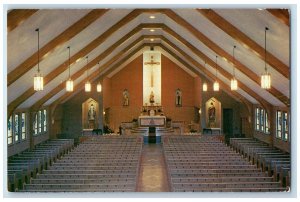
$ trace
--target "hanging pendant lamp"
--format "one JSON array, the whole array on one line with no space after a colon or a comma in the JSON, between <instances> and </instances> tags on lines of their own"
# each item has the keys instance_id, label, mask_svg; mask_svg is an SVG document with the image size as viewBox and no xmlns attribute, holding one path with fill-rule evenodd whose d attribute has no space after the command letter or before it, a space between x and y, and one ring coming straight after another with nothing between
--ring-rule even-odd
<instances>
[{"instance_id":1,"label":"hanging pendant lamp","mask_svg":"<svg viewBox=\"0 0 300 202\"><path fill-rule=\"evenodd\" d=\"M69 51L69 78L66 82L66 91L69 92L73 92L73 80L71 79L70 72L70 47L67 47Z\"/></svg>"},{"instance_id":2,"label":"hanging pendant lamp","mask_svg":"<svg viewBox=\"0 0 300 202\"><path fill-rule=\"evenodd\" d=\"M231 89L232 91L236 91L238 89L238 85L237 81L235 77L235 60L234 51L236 47L235 45L233 48L233 78L231 80Z\"/></svg>"},{"instance_id":3,"label":"hanging pendant lamp","mask_svg":"<svg viewBox=\"0 0 300 202\"><path fill-rule=\"evenodd\" d=\"M213 85L213 90L215 91L219 91L219 82L217 80L217 60L218 56L216 56L216 79Z\"/></svg>"},{"instance_id":4,"label":"hanging pendant lamp","mask_svg":"<svg viewBox=\"0 0 300 202\"><path fill-rule=\"evenodd\" d=\"M266 48L266 34L268 29L269 31L268 27L265 27L265 71L261 76L261 88L266 89L270 89L271 87L271 77L270 72L269 74L267 70L266 57L267 53Z\"/></svg>"},{"instance_id":5,"label":"hanging pendant lamp","mask_svg":"<svg viewBox=\"0 0 300 202\"><path fill-rule=\"evenodd\" d=\"M40 74L39 61L39 28L38 28L35 30L38 34L38 62L37 66L38 64L37 74L35 74L34 79L34 90L37 91L42 91L43 89L43 77L41 73Z\"/></svg>"},{"instance_id":6,"label":"hanging pendant lamp","mask_svg":"<svg viewBox=\"0 0 300 202\"><path fill-rule=\"evenodd\" d=\"M86 56L87 64L87 80L85 84L85 92L91 92L91 84L88 79L88 56Z\"/></svg>"},{"instance_id":7,"label":"hanging pendant lamp","mask_svg":"<svg viewBox=\"0 0 300 202\"><path fill-rule=\"evenodd\" d=\"M97 92L99 92L99 94L102 90L102 86L100 82L100 79L97 85ZM98 64L99 66L99 61Z\"/></svg>"},{"instance_id":8,"label":"hanging pendant lamp","mask_svg":"<svg viewBox=\"0 0 300 202\"><path fill-rule=\"evenodd\" d=\"M208 87L206 81L204 81L203 84L202 88L203 86L202 90L203 88L203 92L207 92ZM204 68L206 68L206 62L205 60Z\"/></svg>"}]
</instances>

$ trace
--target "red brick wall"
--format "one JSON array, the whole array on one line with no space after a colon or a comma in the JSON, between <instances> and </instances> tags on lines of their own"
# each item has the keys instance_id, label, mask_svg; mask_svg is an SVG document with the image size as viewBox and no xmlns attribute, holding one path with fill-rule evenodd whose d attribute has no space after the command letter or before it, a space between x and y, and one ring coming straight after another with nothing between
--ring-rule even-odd
<instances>
[{"instance_id":1,"label":"red brick wall","mask_svg":"<svg viewBox=\"0 0 300 202\"><path fill-rule=\"evenodd\" d=\"M122 106L123 96L123 90L126 89L129 91L129 106L142 106L143 94L143 69L142 71L143 66L142 65L143 59L142 55L141 55L127 65L120 71L111 78L111 105L112 107L117 106Z\"/></svg>"},{"instance_id":2,"label":"red brick wall","mask_svg":"<svg viewBox=\"0 0 300 202\"><path fill-rule=\"evenodd\" d=\"M111 86L111 79L107 77L103 79L102 86L103 103L103 108L105 109L111 106L111 96L112 98L111 93L112 95Z\"/></svg>"},{"instance_id":3,"label":"red brick wall","mask_svg":"<svg viewBox=\"0 0 300 202\"><path fill-rule=\"evenodd\" d=\"M194 106L199 107L201 106L202 100L202 94L201 96L202 88L202 82L201 78L197 76L194 80L194 90L195 88L194 95Z\"/></svg>"},{"instance_id":4,"label":"red brick wall","mask_svg":"<svg viewBox=\"0 0 300 202\"><path fill-rule=\"evenodd\" d=\"M187 73L181 68L179 67L173 62L169 59L163 55L162 56L161 60L162 64L162 105L163 107L167 107L174 110L178 109L178 107L175 107L175 92L178 87L181 90L182 94L182 106L185 107L193 107L194 105L194 78Z\"/></svg>"}]
</instances>

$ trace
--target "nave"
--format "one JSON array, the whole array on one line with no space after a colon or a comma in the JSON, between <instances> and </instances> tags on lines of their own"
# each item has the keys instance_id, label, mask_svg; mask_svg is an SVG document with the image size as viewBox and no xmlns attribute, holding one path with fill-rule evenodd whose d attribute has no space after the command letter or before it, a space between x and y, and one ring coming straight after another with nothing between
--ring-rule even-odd
<instances>
[{"instance_id":1,"label":"nave","mask_svg":"<svg viewBox=\"0 0 300 202\"><path fill-rule=\"evenodd\" d=\"M220 135L179 135L163 136L163 144L143 144L141 137L109 135L111 136L94 136L84 137L79 145L71 149L32 176L29 181L23 181L23 187L14 191L27 192L286 192L289 188L289 180L288 176L277 178L277 174L267 160L256 156L255 163L246 156L242 151L246 144L238 151L236 142L241 143L241 139L232 139L231 146L224 144ZM284 154L280 156L273 155L274 159L280 160ZM286 162L290 158L286 154ZM268 165L261 168L261 164ZM250 140L244 137L243 141Z\"/></svg>"}]
</instances>

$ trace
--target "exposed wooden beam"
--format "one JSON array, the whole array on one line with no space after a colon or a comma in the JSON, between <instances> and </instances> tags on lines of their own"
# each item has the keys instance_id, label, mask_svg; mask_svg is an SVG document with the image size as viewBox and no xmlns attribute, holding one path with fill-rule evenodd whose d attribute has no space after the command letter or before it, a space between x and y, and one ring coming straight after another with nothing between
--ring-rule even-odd
<instances>
[{"instance_id":1,"label":"exposed wooden beam","mask_svg":"<svg viewBox=\"0 0 300 202\"><path fill-rule=\"evenodd\" d=\"M88 26L102 16L109 10L105 9L95 9L90 12L82 18L68 28L41 48L40 51L40 60L43 60L43 56L44 56L52 51L56 48L63 44L71 39ZM34 54L29 57L12 71L8 74L7 79L7 85L9 86L37 64L37 52L34 53Z\"/></svg>"},{"instance_id":2,"label":"exposed wooden beam","mask_svg":"<svg viewBox=\"0 0 300 202\"><path fill-rule=\"evenodd\" d=\"M124 58L117 63L111 68L103 74L103 71L105 70L96 70L99 71L95 74L91 75L90 80L95 80L99 78L99 77L103 78L107 75L113 70L117 68L125 62L131 57L138 52L138 51L146 46L148 46L151 44L145 43L143 44L134 50L132 51ZM83 86L79 88L78 88L72 93L66 93L59 98L59 99L55 101L55 105L66 102L70 98L78 93L83 90L84 83L87 81L85 80L81 82L80 83L78 86Z\"/></svg>"},{"instance_id":3,"label":"exposed wooden beam","mask_svg":"<svg viewBox=\"0 0 300 202\"><path fill-rule=\"evenodd\" d=\"M15 9L11 11L7 14L7 31L9 32L16 28L17 27L21 24L27 19L39 10L37 9Z\"/></svg>"},{"instance_id":4,"label":"exposed wooden beam","mask_svg":"<svg viewBox=\"0 0 300 202\"><path fill-rule=\"evenodd\" d=\"M168 10L164 12L169 18L173 19L176 23L180 25L186 29L209 48L221 57L223 57L228 61L232 63L234 62L233 57L226 52L202 33L195 28L182 18L174 12L172 10ZM239 60L235 59L235 65L239 70L240 71L246 75L258 84L260 85L260 77L249 68L242 64ZM277 98L283 103L288 106L289 106L290 100L279 91L273 87L270 87L272 88L268 90L271 94Z\"/></svg>"},{"instance_id":5,"label":"exposed wooden beam","mask_svg":"<svg viewBox=\"0 0 300 202\"><path fill-rule=\"evenodd\" d=\"M165 38L163 38L163 42L164 40L170 47L179 53L189 61L190 63L199 68L200 67L203 72L204 70L205 74L210 75L211 78L215 78L214 77L209 71L204 68L202 64L199 63L181 49L177 47L177 46L167 39ZM239 88L240 88L246 92L251 96L254 98L266 108L270 108L271 104L251 89L249 88L240 81L238 81L239 83ZM226 71L222 68L218 68L219 72L225 77L230 80L231 79L231 75ZM210 63L212 61L206 61ZM220 79L217 80L220 82Z\"/></svg>"},{"instance_id":6,"label":"exposed wooden beam","mask_svg":"<svg viewBox=\"0 0 300 202\"><path fill-rule=\"evenodd\" d=\"M72 80L75 80L82 76L86 70L96 65L100 60L105 58L106 57L118 48L123 42L123 38L121 39L109 48L87 64L74 74L71 76ZM98 68L101 69L101 72L113 63L121 58L124 54L125 53L131 49L139 43L144 39L144 36L141 36L121 51L107 62L100 67ZM32 111L36 111L49 99L58 93L65 88L65 83L61 83L42 98L39 100L31 107ZM93 75L98 74L100 74L99 73L97 69L97 73L93 73Z\"/></svg>"},{"instance_id":7,"label":"exposed wooden beam","mask_svg":"<svg viewBox=\"0 0 300 202\"><path fill-rule=\"evenodd\" d=\"M214 77L214 75L207 71L205 71L201 70L206 73L202 74L198 71L197 71L190 65L185 61L169 49L163 45L161 44L159 44L160 47L167 52L178 61L194 73L199 76L203 76L209 79L213 79ZM252 104L248 100L238 93L234 91L231 91L231 90L227 84L222 81L220 81L220 83L225 92L231 96L235 99L244 103L247 107L247 108L251 108Z\"/></svg>"},{"instance_id":8,"label":"exposed wooden beam","mask_svg":"<svg viewBox=\"0 0 300 202\"><path fill-rule=\"evenodd\" d=\"M267 11L277 18L280 21L289 27L290 27L290 17L289 10L287 9L267 9Z\"/></svg>"},{"instance_id":9,"label":"exposed wooden beam","mask_svg":"<svg viewBox=\"0 0 300 202\"><path fill-rule=\"evenodd\" d=\"M85 56L100 45L110 36L116 31L125 23L129 21L134 19L133 17L137 15L140 12L133 11L121 20L115 25L113 26L85 47L70 58L70 63L74 63L75 62L79 59L84 57ZM33 87L32 87L27 90L21 95L8 105L8 113L12 113L15 108L16 108L27 99L35 93ZM54 69L54 70L44 77L44 85L46 85L60 74L65 71L68 67L68 58L67 60ZM156 26L163 26L160 24L158 25L149 23L151 24L142 24L138 26L131 31L119 40L120 45L122 43L133 35L135 34L143 28L152 28ZM119 44L115 44L116 47Z\"/></svg>"},{"instance_id":10,"label":"exposed wooden beam","mask_svg":"<svg viewBox=\"0 0 300 202\"><path fill-rule=\"evenodd\" d=\"M262 47L249 37L238 29L225 19L219 15L214 11L211 9L197 9L199 13L200 13L210 21L230 36L235 40L240 43L254 53L263 60L265 59L265 49ZM272 54L271 53L267 51L267 55L266 59L267 63L271 66L277 71L287 78L289 78L289 74L290 70L288 66L286 65Z\"/></svg>"}]
</instances>

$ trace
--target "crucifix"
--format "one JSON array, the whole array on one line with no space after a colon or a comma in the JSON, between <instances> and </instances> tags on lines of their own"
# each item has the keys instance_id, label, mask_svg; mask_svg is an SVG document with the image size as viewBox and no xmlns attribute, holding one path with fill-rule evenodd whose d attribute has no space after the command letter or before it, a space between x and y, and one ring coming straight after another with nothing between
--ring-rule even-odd
<instances>
[{"instance_id":1,"label":"crucifix","mask_svg":"<svg viewBox=\"0 0 300 202\"><path fill-rule=\"evenodd\" d=\"M153 65L157 65L161 64L158 62L154 62L153 58L153 54L151 57L151 62L146 62L143 64L147 65L151 65L152 69L151 70L151 87L153 87L154 78L153 71Z\"/></svg>"}]
</instances>

